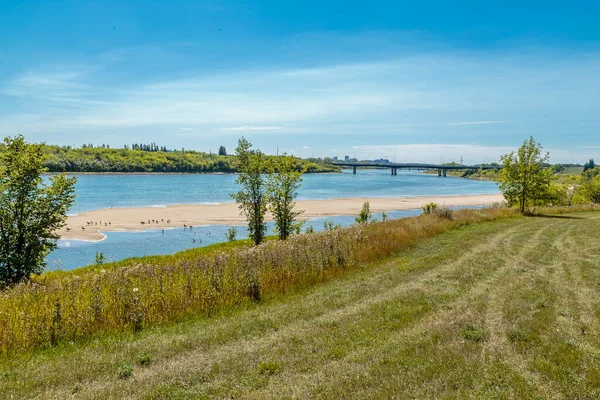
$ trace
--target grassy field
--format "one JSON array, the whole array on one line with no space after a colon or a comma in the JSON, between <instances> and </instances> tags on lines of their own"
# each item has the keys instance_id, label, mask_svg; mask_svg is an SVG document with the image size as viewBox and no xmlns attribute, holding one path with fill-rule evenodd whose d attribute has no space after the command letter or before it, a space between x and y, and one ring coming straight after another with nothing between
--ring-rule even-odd
<instances>
[{"instance_id":1,"label":"grassy field","mask_svg":"<svg viewBox=\"0 0 600 400\"><path fill-rule=\"evenodd\" d=\"M332 280L279 295L268 296L259 303L247 302L208 317L190 319L173 325L151 327L136 333L115 333L84 343L69 343L0 360L0 395L4 398L206 398L518 398L600 398L600 213L586 213L544 217L513 218L461 227L428 239L393 257L352 270Z\"/></svg>"}]
</instances>

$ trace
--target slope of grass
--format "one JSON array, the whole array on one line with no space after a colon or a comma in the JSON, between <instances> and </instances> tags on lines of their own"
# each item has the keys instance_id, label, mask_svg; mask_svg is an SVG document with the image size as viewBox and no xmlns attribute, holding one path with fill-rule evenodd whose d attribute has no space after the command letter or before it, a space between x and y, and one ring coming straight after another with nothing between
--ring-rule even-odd
<instances>
[{"instance_id":1,"label":"slope of grass","mask_svg":"<svg viewBox=\"0 0 600 400\"><path fill-rule=\"evenodd\" d=\"M286 241L270 241L254 247L230 245L169 256L148 258L143 262L135 259L129 266L94 268L58 275L44 275L39 279L14 286L0 293L0 354L10 354L35 348L54 346L62 341L83 340L112 331L140 330L156 324L168 323L195 315L213 313L251 299L259 300L266 295L281 293L305 285L326 281L364 263L377 260L409 247L423 238L433 236L458 226L517 215L512 209L483 209L451 212L445 216L429 215L378 223L362 224L342 229L305 235L295 235Z\"/></svg>"},{"instance_id":2,"label":"slope of grass","mask_svg":"<svg viewBox=\"0 0 600 400\"><path fill-rule=\"evenodd\" d=\"M106 335L87 343L64 343L52 348L0 360L0 392L4 398L132 398L155 399L205 398L500 398L600 398L600 214L589 213L546 217L517 218L465 226L419 242L415 247L382 261L362 265L331 281L270 296L257 303L248 301L208 317L192 318L175 325L151 327L140 332Z\"/></svg>"}]
</instances>

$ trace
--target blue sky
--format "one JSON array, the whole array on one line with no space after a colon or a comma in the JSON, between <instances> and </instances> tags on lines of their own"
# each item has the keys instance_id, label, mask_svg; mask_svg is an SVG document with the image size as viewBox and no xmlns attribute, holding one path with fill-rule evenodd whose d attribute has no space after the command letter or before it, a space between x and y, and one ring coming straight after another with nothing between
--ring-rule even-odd
<instances>
[{"instance_id":1,"label":"blue sky","mask_svg":"<svg viewBox=\"0 0 600 400\"><path fill-rule=\"evenodd\" d=\"M600 6L597 2L507 1L498 2L460 1L447 2L201 1L25 1L3 0L0 9L0 135L24 134L28 140L60 144L107 143L117 147L134 142L155 142L173 148L216 150L221 143L232 150L242 134L265 152L284 151L302 156L355 156L369 159L384 156L400 161L446 161L463 159L467 164L496 159L532 135L551 152L553 162L582 162L591 157L600 158Z\"/></svg>"}]
</instances>

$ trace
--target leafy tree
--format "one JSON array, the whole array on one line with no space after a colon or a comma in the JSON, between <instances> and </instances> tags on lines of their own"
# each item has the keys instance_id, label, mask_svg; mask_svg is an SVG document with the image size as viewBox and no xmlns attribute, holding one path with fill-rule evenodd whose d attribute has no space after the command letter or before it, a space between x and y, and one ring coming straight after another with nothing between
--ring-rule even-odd
<instances>
[{"instance_id":1,"label":"leafy tree","mask_svg":"<svg viewBox=\"0 0 600 400\"><path fill-rule=\"evenodd\" d=\"M595 177L589 178L585 178L582 182L580 189L583 196L586 200L592 203L600 204L600 175L596 175Z\"/></svg>"},{"instance_id":2,"label":"leafy tree","mask_svg":"<svg viewBox=\"0 0 600 400\"><path fill-rule=\"evenodd\" d=\"M591 159L586 163L584 165L583 173L587 171L595 168L595 163L593 159Z\"/></svg>"},{"instance_id":3,"label":"leafy tree","mask_svg":"<svg viewBox=\"0 0 600 400\"><path fill-rule=\"evenodd\" d=\"M267 189L269 205L269 210L274 217L276 229L281 240L286 240L298 228L296 218L304 212L302 210L298 211L294 210L297 191L301 185L304 170L297 171L295 157L284 154L274 160L272 167L273 170L267 182Z\"/></svg>"},{"instance_id":4,"label":"leafy tree","mask_svg":"<svg viewBox=\"0 0 600 400\"><path fill-rule=\"evenodd\" d=\"M63 174L50 177L49 184L45 184L41 176L46 170L42 165L44 157L42 145L27 144L22 136L4 138L5 147L0 153L0 285L4 286L20 282L29 278L31 274L40 274L45 266L45 256L55 248L58 236L55 232L65 224L67 211L73 203L75 178L68 178Z\"/></svg>"},{"instance_id":5,"label":"leafy tree","mask_svg":"<svg viewBox=\"0 0 600 400\"><path fill-rule=\"evenodd\" d=\"M239 165L239 175L236 183L242 186L240 191L231 195L239 205L241 212L246 218L248 222L249 236L257 246L264 240L267 228L265 221L265 215L267 208L267 197L265 179L264 174L266 170L266 158L260 150L253 150L251 143L242 137L238 142L236 153L238 157Z\"/></svg>"},{"instance_id":6,"label":"leafy tree","mask_svg":"<svg viewBox=\"0 0 600 400\"><path fill-rule=\"evenodd\" d=\"M218 153L218 155L222 156L226 156L227 154L227 152L225 146L221 145L219 148Z\"/></svg>"},{"instance_id":7,"label":"leafy tree","mask_svg":"<svg viewBox=\"0 0 600 400\"><path fill-rule=\"evenodd\" d=\"M370 209L370 205L368 201L365 201L360 212L358 217L355 218L355 221L360 224L364 223L368 223L371 220L372 216Z\"/></svg>"},{"instance_id":8,"label":"leafy tree","mask_svg":"<svg viewBox=\"0 0 600 400\"><path fill-rule=\"evenodd\" d=\"M549 153L542 155L542 146L534 141L533 136L530 139L524 142L517 152L512 152L501 157L501 161L504 165L500 177L500 188L505 198L510 206L518 205L521 213L525 213L525 207L529 204L535 204L547 198L552 175L552 168L547 168L546 166L549 159Z\"/></svg>"}]
</instances>

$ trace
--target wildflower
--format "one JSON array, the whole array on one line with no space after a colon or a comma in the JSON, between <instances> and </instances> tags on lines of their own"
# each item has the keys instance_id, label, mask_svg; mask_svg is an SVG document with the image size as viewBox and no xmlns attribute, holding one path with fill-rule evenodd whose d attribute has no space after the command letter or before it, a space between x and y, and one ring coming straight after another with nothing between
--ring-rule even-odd
<instances>
[{"instance_id":1,"label":"wildflower","mask_svg":"<svg viewBox=\"0 0 600 400\"><path fill-rule=\"evenodd\" d=\"M134 287L133 290L133 292L137 292L140 290L136 287Z\"/></svg>"}]
</instances>

